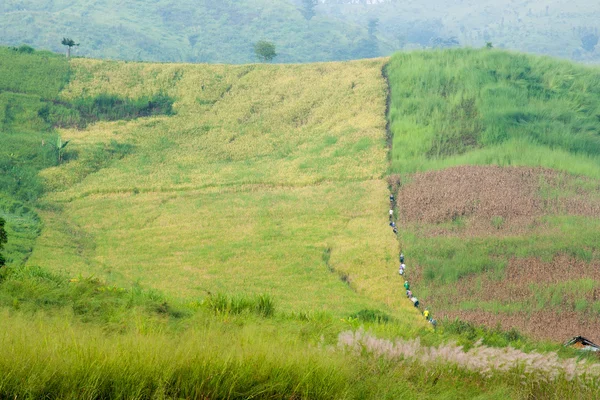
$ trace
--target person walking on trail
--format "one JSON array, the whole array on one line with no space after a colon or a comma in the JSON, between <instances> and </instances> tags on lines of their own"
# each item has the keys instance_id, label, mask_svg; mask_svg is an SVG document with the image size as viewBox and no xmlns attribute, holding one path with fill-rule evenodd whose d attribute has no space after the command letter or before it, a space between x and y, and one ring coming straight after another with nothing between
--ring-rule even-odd
<instances>
[{"instance_id":1,"label":"person walking on trail","mask_svg":"<svg viewBox=\"0 0 600 400\"><path fill-rule=\"evenodd\" d=\"M393 233L396 234L398 233L398 231L397 227L394 226L393 229Z\"/></svg>"},{"instance_id":2,"label":"person walking on trail","mask_svg":"<svg viewBox=\"0 0 600 400\"><path fill-rule=\"evenodd\" d=\"M389 225L393 228L397 227L396 226L395 222L394 221L390 221Z\"/></svg>"},{"instance_id":3,"label":"person walking on trail","mask_svg":"<svg viewBox=\"0 0 600 400\"><path fill-rule=\"evenodd\" d=\"M413 302L414 306L414 307L418 308L419 306L419 302L417 298L413 296L410 300Z\"/></svg>"},{"instance_id":4,"label":"person walking on trail","mask_svg":"<svg viewBox=\"0 0 600 400\"><path fill-rule=\"evenodd\" d=\"M404 255L401 251L400 258L401 265L402 264L404 264Z\"/></svg>"},{"instance_id":5,"label":"person walking on trail","mask_svg":"<svg viewBox=\"0 0 600 400\"><path fill-rule=\"evenodd\" d=\"M410 290L406 290L407 298L412 298L412 291Z\"/></svg>"},{"instance_id":6,"label":"person walking on trail","mask_svg":"<svg viewBox=\"0 0 600 400\"><path fill-rule=\"evenodd\" d=\"M429 310L426 308L423 313L423 314L427 321L428 320L431 318L429 318L430 314Z\"/></svg>"},{"instance_id":7,"label":"person walking on trail","mask_svg":"<svg viewBox=\"0 0 600 400\"><path fill-rule=\"evenodd\" d=\"M391 209L389 211L389 217L391 221L393 219L394 211L395 210Z\"/></svg>"},{"instance_id":8,"label":"person walking on trail","mask_svg":"<svg viewBox=\"0 0 600 400\"><path fill-rule=\"evenodd\" d=\"M400 275L404 275L404 271L405 267L404 264L401 264L399 268L399 273Z\"/></svg>"},{"instance_id":9,"label":"person walking on trail","mask_svg":"<svg viewBox=\"0 0 600 400\"><path fill-rule=\"evenodd\" d=\"M394 201L394 195L392 194L391 193L389 197L390 199L390 203L393 203Z\"/></svg>"},{"instance_id":10,"label":"person walking on trail","mask_svg":"<svg viewBox=\"0 0 600 400\"><path fill-rule=\"evenodd\" d=\"M405 281L404 283L404 287L407 291L408 290L410 289L410 285L408 281Z\"/></svg>"}]
</instances>

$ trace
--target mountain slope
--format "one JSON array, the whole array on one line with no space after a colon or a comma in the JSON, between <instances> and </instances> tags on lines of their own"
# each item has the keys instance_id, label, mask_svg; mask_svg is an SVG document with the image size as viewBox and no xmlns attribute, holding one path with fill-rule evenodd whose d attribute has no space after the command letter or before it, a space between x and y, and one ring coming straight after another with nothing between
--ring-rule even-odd
<instances>
[{"instance_id":1,"label":"mountain slope","mask_svg":"<svg viewBox=\"0 0 600 400\"><path fill-rule=\"evenodd\" d=\"M316 15L308 22L303 15L303 2L299 0L229 0L217 2L183 0L175 2L170 0L117 2L113 0L6 0L0 6L0 39L4 45L30 44L37 48L61 51L60 40L66 35L82 45L74 51L79 55L124 60L246 63L256 61L252 45L260 40L269 40L276 44L279 55L275 62L313 62L367 58L390 54L395 50L455 46L485 47L488 41L497 47L574 59L585 62L597 62L600 58L600 48L594 44L598 37L596 22L600 14L598 3L589 0L551 1L540 3L487 0L468 4L461 0L393 1L320 1L314 10Z\"/></svg>"}]
</instances>

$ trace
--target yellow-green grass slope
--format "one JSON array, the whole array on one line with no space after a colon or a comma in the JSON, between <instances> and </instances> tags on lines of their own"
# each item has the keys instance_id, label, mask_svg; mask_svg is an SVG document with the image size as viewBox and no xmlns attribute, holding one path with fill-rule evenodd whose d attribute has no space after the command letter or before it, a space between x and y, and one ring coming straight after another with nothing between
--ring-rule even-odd
<instances>
[{"instance_id":1,"label":"yellow-green grass slope","mask_svg":"<svg viewBox=\"0 0 600 400\"><path fill-rule=\"evenodd\" d=\"M135 282L177 297L196 300L216 293L243 294L270 293L282 311L325 310L344 316L364 308L379 308L424 324L401 293L401 282L396 273L397 243L387 223L387 185L383 179L387 166L385 139L385 107L387 88L381 73L384 60L308 65L219 66L109 62L81 59L71 61L72 80L61 95L66 99L105 93L135 98L162 92L174 97L176 116L98 123L83 130L62 130L60 134L78 158L43 172L47 187L54 191L45 198L49 206L41 213L45 226L28 263L75 275L93 275L117 285L128 286ZM109 149L111 141L133 145L133 153L92 174L90 156L99 145Z\"/></svg>"}]
</instances>

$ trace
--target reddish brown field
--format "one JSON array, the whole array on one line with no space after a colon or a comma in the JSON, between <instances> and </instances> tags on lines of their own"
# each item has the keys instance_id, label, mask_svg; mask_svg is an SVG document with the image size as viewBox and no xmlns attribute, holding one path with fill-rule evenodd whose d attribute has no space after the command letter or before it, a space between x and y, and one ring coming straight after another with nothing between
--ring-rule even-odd
<instances>
[{"instance_id":1,"label":"reddish brown field","mask_svg":"<svg viewBox=\"0 0 600 400\"><path fill-rule=\"evenodd\" d=\"M552 230L543 219L548 216L559 215L585 216L596 219L600 217L600 199L598 182L539 168L481 166L462 166L439 171L415 174L410 181L402 186L397 196L400 221L404 228L416 232L420 240L442 236L473 238L525 238L540 234L561 234ZM591 311L591 304L600 301L600 262L594 257L589 262L570 255L555 254L552 260L546 261L534 257L505 259L506 267L503 274L485 273L464 277L453 283L426 282L423 276L423 266L415 265L410 279L416 292L425 285L421 298L439 318L450 317L494 327L500 324L504 329L514 327L533 337L561 341L576 335L582 335L600 343L600 315ZM585 309L576 310L576 303L585 300L589 306ZM499 304L494 311L486 310L484 303ZM498 311L498 307L513 305L513 309ZM559 301L552 301L552 295L559 296Z\"/></svg>"},{"instance_id":2,"label":"reddish brown field","mask_svg":"<svg viewBox=\"0 0 600 400\"><path fill-rule=\"evenodd\" d=\"M539 168L483 166L461 166L439 171L433 171L414 175L412 181L402 187L398 194L400 218L404 223L421 225L427 228L426 234L435 235L460 234L470 236L520 234L543 228L540 222L540 217L555 214L582 215L596 217L600 217L600 199L593 194L600 186L582 178L576 179L551 170ZM463 220L464 227L459 230L443 226L459 219ZM494 226L491 219L499 217L503 219L501 226ZM549 196L543 196L541 192L550 189L553 193Z\"/></svg>"}]
</instances>

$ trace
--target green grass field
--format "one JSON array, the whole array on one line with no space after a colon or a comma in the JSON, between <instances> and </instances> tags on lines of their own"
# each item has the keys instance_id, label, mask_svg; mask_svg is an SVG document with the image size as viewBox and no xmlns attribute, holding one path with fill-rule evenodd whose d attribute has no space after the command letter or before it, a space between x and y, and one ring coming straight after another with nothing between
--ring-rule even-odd
<instances>
[{"instance_id":1,"label":"green grass field","mask_svg":"<svg viewBox=\"0 0 600 400\"><path fill-rule=\"evenodd\" d=\"M136 63L75 59L67 64L68 81L52 86L35 103L13 102L29 112L16 114L0 132L21 152L10 164L38 168L23 182L40 188L30 199L15 191L18 174L2 186L2 216L8 215L8 267L0 271L1 344L8 352L1 362L0 395L21 398L357 398L523 398L598 397L598 381L593 359L551 342L533 340L514 331L450 321L434 331L406 297L397 270L399 245L388 224L388 173L400 171L403 184L409 184L414 172L451 165L488 145L458 146L448 154L427 152L426 142L435 147L437 130L419 126L422 105L404 108L396 89L414 83L410 101L419 102L419 80L400 70L428 53L377 60L298 65L204 65ZM410 274L437 266L428 277L411 283L421 299L430 297L432 288L470 275L459 268L469 249L480 253L480 258L518 256L529 249L515 237L504 253L489 253L484 244L462 238L438 237L434 252L428 251L433 239L417 231L402 232L400 244L410 259ZM591 296L595 283L582 279L569 283L533 287L542 306L583 287ZM525 62L518 56L494 52L450 53L435 57L480 57L485 66ZM69 141L61 160L51 151L48 164L32 164L48 149L40 134ZM594 155L583 150L594 140L590 133L573 130L585 144L562 150L593 165ZM172 109L160 109L157 115L143 117L145 104L159 98L172 101ZM385 74L390 82L392 153L388 149L385 112L388 93ZM551 255L556 236L535 242L540 256ZM575 236L594 243L596 225L592 219ZM23 55L6 50L3 60L8 65L28 62ZM551 220L556 229L574 229L574 218ZM570 191L593 190L595 181L576 181ZM497 361L508 351L520 360L506 368ZM398 157L401 145L416 144L411 157ZM442 108L433 114L442 119L456 107L438 102ZM103 106L107 101L137 111L132 114ZM549 200L561 196L549 185L543 194ZM434 263L452 252L454 264ZM9 90L28 93L28 82ZM541 152L555 144L533 143ZM95 107L93 119L80 105ZM577 373L571 372L576 359L583 359ZM32 64L45 54L27 54ZM451 100L462 105L464 96L454 95ZM405 138L412 132L422 133L424 138ZM567 234L561 248L573 247ZM582 95L583 104L594 105L593 99ZM586 246L577 255L590 258ZM579 128L593 120L582 118ZM491 301L476 306L492 308ZM41 111L50 103L49 116ZM594 170L585 176L596 179Z\"/></svg>"}]
</instances>

